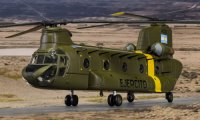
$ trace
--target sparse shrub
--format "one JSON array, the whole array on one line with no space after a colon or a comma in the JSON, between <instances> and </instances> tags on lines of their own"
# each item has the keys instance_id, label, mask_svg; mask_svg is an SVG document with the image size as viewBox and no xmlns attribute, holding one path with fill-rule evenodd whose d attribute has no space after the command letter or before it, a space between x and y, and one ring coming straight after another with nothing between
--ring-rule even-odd
<instances>
[{"instance_id":1,"label":"sparse shrub","mask_svg":"<svg viewBox=\"0 0 200 120\"><path fill-rule=\"evenodd\" d=\"M100 42L98 42L97 41L96 46L100 47L104 46L104 44Z\"/></svg>"},{"instance_id":2,"label":"sparse shrub","mask_svg":"<svg viewBox=\"0 0 200 120\"><path fill-rule=\"evenodd\" d=\"M200 87L196 87L198 88L195 88L195 92L200 92Z\"/></svg>"},{"instance_id":3,"label":"sparse shrub","mask_svg":"<svg viewBox=\"0 0 200 120\"><path fill-rule=\"evenodd\" d=\"M0 68L0 75L4 75L6 73L7 69L5 68Z\"/></svg>"},{"instance_id":4,"label":"sparse shrub","mask_svg":"<svg viewBox=\"0 0 200 120\"><path fill-rule=\"evenodd\" d=\"M189 72L185 70L184 70L181 75L184 77L185 77L191 80L197 78L198 76L199 75L195 72Z\"/></svg>"}]
</instances>

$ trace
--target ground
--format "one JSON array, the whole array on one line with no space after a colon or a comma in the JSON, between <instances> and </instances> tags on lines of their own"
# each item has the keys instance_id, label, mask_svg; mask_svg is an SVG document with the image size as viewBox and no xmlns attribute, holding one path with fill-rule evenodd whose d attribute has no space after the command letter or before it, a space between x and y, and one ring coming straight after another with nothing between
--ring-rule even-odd
<instances>
[{"instance_id":1,"label":"ground","mask_svg":"<svg viewBox=\"0 0 200 120\"><path fill-rule=\"evenodd\" d=\"M34 88L26 84L26 83L21 77L21 71L29 62L31 56L0 56L0 109L7 108L38 106L59 105L63 105L63 100L66 94L70 93L66 91L43 90ZM183 64L183 70L181 75L175 87L174 94L175 92L175 97L193 97L200 96L200 53L200 28L195 26L186 27L182 26L176 26L172 25L173 35L173 46L175 50L174 58L180 60ZM81 112L61 113L52 113L41 115L8 116L0 116L0 119L72 119L115 119L117 118L122 120L129 119L156 119L161 120L170 119L174 120L185 119L192 119L194 120L200 117L200 103L196 103L191 105L176 106L170 107L155 106L150 108L139 110L128 111L122 110L120 111L84 112L84 117L80 116ZM77 43L83 43L91 45L100 45L104 47L111 47L121 49L128 43L132 43L136 44L137 39L140 28L135 28L124 26L126 25L101 28L97 29L95 28L80 30L75 29L76 25L69 25L68 27L73 33L72 39ZM0 48L27 48L31 47L35 48L39 46L40 31L9 39L5 39L4 37L26 29L29 27L21 27L23 28L5 29L0 30ZM106 92L104 97L100 98L98 92L78 91L75 93L79 95L81 104L87 103L106 102L106 96L110 93ZM136 94L136 99L141 99L160 98L165 96L158 94ZM125 100L126 94L122 94Z\"/></svg>"}]
</instances>

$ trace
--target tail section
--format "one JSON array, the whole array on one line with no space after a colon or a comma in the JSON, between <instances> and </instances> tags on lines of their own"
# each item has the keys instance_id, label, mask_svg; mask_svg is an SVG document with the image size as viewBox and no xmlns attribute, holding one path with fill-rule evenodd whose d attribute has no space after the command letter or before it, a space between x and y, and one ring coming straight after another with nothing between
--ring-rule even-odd
<instances>
[{"instance_id":1,"label":"tail section","mask_svg":"<svg viewBox=\"0 0 200 120\"><path fill-rule=\"evenodd\" d=\"M169 27L168 25L164 24L153 24L149 27L145 28L140 31L139 37L137 45L137 50L139 50L143 52L144 53L152 53L158 56L168 56L168 55L172 56L174 52L173 53L172 42L172 31Z\"/></svg>"},{"instance_id":2,"label":"tail section","mask_svg":"<svg viewBox=\"0 0 200 120\"><path fill-rule=\"evenodd\" d=\"M149 76L151 76L153 79L157 88L155 86L155 92L169 92L174 89L174 87L181 73L182 69L182 64L178 60L174 59L173 58L174 51L172 47L172 31L169 27L168 25L162 24L154 24L149 27L142 29L139 35L137 46L137 49L146 55L153 56L152 58L147 59L147 63ZM156 83L156 81L158 82L160 83ZM157 79L154 78L159 78Z\"/></svg>"}]
</instances>

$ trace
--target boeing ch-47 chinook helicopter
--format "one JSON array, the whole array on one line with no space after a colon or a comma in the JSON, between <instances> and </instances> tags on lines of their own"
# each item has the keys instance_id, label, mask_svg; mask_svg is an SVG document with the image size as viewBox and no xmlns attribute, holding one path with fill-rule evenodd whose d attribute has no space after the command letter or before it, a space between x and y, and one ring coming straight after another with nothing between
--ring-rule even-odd
<instances>
[{"instance_id":1,"label":"boeing ch-47 chinook helicopter","mask_svg":"<svg viewBox=\"0 0 200 120\"><path fill-rule=\"evenodd\" d=\"M65 102L66 106L78 106L78 96L74 94L74 90L98 90L102 96L104 91L113 91L113 93L108 96L107 101L110 106L120 106L122 103L122 99L121 95L116 93L116 91L123 92L127 92L127 99L130 103L134 101L134 93L138 92L143 93L165 93L168 102L173 102L173 94L172 92L182 70L182 63L173 58L174 51L172 47L172 31L166 23L195 24L199 24L199 21L184 21L162 20L139 15L123 13L119 13L113 14L114 16L125 15L130 15L147 19L146 20L134 21L108 21L104 20L100 21L73 21L49 22L49 21L29 23L15 24L0 26L2 28L6 27L21 26L37 25L36 27L20 33L8 37L6 38L14 37L43 28L39 49L33 53L30 63L23 69L22 74L26 81L34 87L44 89L71 90L71 93L65 97ZM137 46L131 44L127 45L125 50L105 48L74 44L71 39L72 35L69 30L57 26L60 25L65 25L68 23L133 23L142 24L144 23L151 24L151 26L144 28L140 31Z\"/></svg>"}]
</instances>

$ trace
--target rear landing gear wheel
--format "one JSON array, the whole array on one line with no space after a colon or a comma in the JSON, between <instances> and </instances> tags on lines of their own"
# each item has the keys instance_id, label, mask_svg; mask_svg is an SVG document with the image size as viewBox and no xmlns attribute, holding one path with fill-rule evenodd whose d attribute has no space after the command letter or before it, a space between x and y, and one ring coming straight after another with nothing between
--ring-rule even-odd
<instances>
[{"instance_id":1,"label":"rear landing gear wheel","mask_svg":"<svg viewBox=\"0 0 200 120\"><path fill-rule=\"evenodd\" d=\"M173 93L172 92L168 92L167 94L166 92L166 98L169 103L172 103L173 101Z\"/></svg>"},{"instance_id":2,"label":"rear landing gear wheel","mask_svg":"<svg viewBox=\"0 0 200 120\"><path fill-rule=\"evenodd\" d=\"M110 94L108 97L107 101L109 106L114 106L115 102L114 104L114 95Z\"/></svg>"},{"instance_id":3,"label":"rear landing gear wheel","mask_svg":"<svg viewBox=\"0 0 200 120\"><path fill-rule=\"evenodd\" d=\"M135 98L135 97L133 92L128 92L127 95L127 99L129 103L133 102Z\"/></svg>"},{"instance_id":4,"label":"rear landing gear wheel","mask_svg":"<svg viewBox=\"0 0 200 120\"><path fill-rule=\"evenodd\" d=\"M121 106L122 104L122 99L121 95L117 94L114 98L115 104L117 106Z\"/></svg>"},{"instance_id":5,"label":"rear landing gear wheel","mask_svg":"<svg viewBox=\"0 0 200 120\"><path fill-rule=\"evenodd\" d=\"M107 101L109 106L115 106L113 105L120 106L122 105L122 99L121 95L117 94L117 95L110 94L108 97Z\"/></svg>"},{"instance_id":6,"label":"rear landing gear wheel","mask_svg":"<svg viewBox=\"0 0 200 120\"><path fill-rule=\"evenodd\" d=\"M69 95L68 94L65 98L65 105L67 106L71 106L71 96Z\"/></svg>"}]
</instances>

